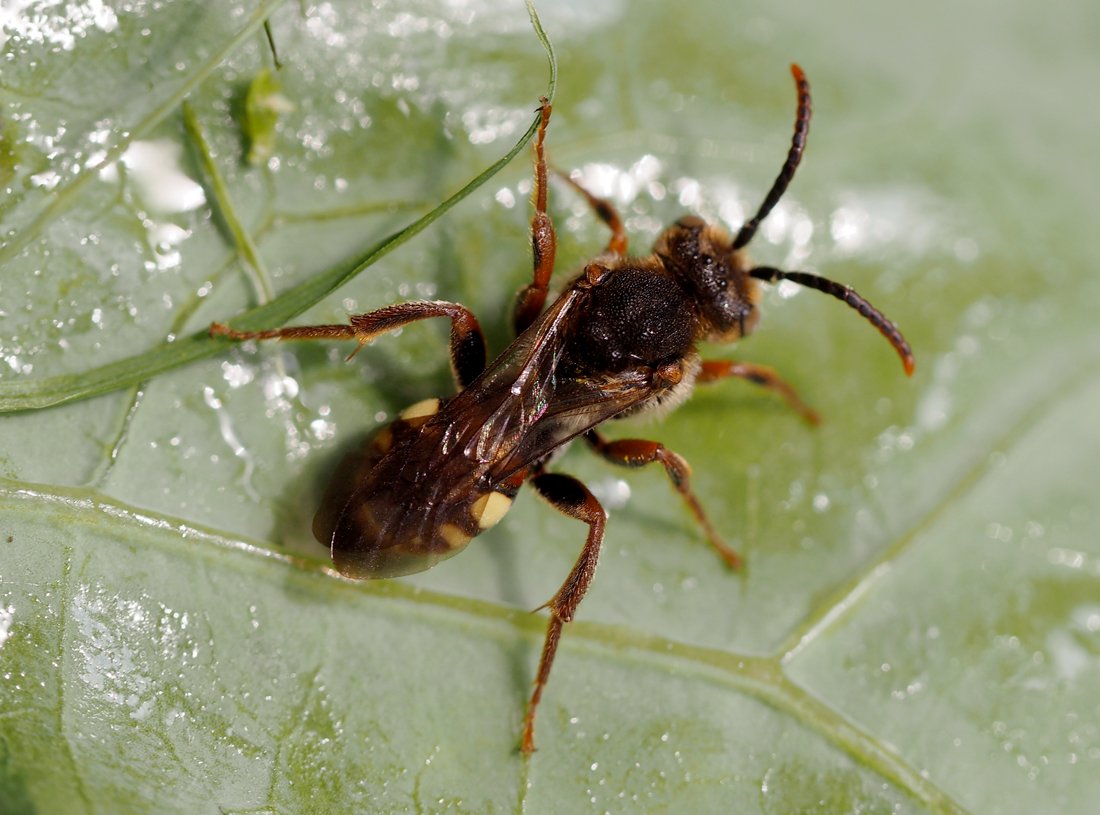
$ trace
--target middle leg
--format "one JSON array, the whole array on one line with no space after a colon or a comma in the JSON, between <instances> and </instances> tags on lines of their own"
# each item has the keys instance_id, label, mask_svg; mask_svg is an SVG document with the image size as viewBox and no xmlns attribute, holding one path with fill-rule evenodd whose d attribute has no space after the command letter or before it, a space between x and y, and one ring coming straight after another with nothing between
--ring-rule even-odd
<instances>
[{"instance_id":1,"label":"middle leg","mask_svg":"<svg viewBox=\"0 0 1100 815\"><path fill-rule=\"evenodd\" d=\"M690 486L690 467L685 459L657 442L640 439L629 439L609 441L595 431L590 431L583 437L598 454L610 462L622 466L639 467L656 462L661 463L675 488L682 496L697 521L703 528L709 542L723 560L733 569L739 569L743 563L740 555L721 539L713 527Z\"/></svg>"}]
</instances>

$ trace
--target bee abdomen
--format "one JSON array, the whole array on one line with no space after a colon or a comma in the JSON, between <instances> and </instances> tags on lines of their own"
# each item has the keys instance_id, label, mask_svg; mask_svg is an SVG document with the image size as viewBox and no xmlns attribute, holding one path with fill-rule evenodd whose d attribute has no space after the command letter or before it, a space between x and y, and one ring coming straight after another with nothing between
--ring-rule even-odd
<instances>
[{"instance_id":1,"label":"bee abdomen","mask_svg":"<svg viewBox=\"0 0 1100 815\"><path fill-rule=\"evenodd\" d=\"M364 445L347 456L339 467L314 520L313 533L320 542L330 548L335 567L346 576L359 579L394 577L423 571L464 549L475 536L498 523L509 510L517 488L474 490L459 500L431 467L417 469L416 462L433 462L440 457L432 442L436 435L421 431L445 403L435 399L421 401L405 409L394 422L379 429Z\"/></svg>"}]
</instances>

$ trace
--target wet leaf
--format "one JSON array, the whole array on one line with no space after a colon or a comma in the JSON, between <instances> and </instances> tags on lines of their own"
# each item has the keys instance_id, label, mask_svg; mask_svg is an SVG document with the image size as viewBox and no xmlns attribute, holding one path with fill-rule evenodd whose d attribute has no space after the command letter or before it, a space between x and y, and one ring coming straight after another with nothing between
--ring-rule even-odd
<instances>
[{"instance_id":1,"label":"wet leaf","mask_svg":"<svg viewBox=\"0 0 1100 815\"><path fill-rule=\"evenodd\" d=\"M459 557L413 579L359 584L334 577L308 531L317 496L344 449L411 402L449 391L445 325L415 325L344 363L346 346L217 346L200 337L207 326L309 289L296 322L328 322L406 298L458 299L479 314L495 350L507 342L510 298L529 275L529 160L514 161L443 218L327 295L324 287L487 168L522 138L546 83L545 56L520 4L174 4L64 15L58 7L2 13L0 260L0 393L7 396L110 366L92 398L0 418L0 812L31 812L1089 812L1100 791L1100 547L1094 503L1098 367L1095 106L1089 106L1098 18L1089 4L1042 8L777 4L559 4L541 10L562 70L548 146L552 160L622 209L637 252L685 210L736 228L766 192L787 148L795 100L786 65L797 59L814 86L815 116L806 158L790 191L751 247L759 263L813 271L850 284L901 324L917 353L917 375L907 381L887 344L851 311L814 292L772 287L759 331L737 348L705 351L774 366L825 419L815 430L767 394L735 381L707 389L661 423L608 428L611 435L656 437L692 462L699 497L749 565L743 575L724 571L659 471L618 472L574 449L553 465L588 482L612 512L600 572L564 642L540 715L538 753L525 761L515 747L545 621L527 613L554 592L578 552L585 530L522 493L510 515ZM260 24L269 14L281 58L280 91L293 106L278 118L267 163L250 166L239 113L251 81L272 63ZM551 189L563 273L599 251L607 233L566 187ZM160 363L134 373L127 361L159 354ZM184 127L185 96L203 139ZM258 310L260 322L296 313Z\"/></svg>"}]
</instances>

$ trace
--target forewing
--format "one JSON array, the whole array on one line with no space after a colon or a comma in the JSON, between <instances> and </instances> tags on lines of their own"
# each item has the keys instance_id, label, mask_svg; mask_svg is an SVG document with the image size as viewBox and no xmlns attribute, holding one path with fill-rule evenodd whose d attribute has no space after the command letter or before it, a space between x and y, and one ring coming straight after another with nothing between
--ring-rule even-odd
<instances>
[{"instance_id":1,"label":"forewing","mask_svg":"<svg viewBox=\"0 0 1100 815\"><path fill-rule=\"evenodd\" d=\"M330 547L341 571L358 576L391 576L424 569L456 550L455 521L464 521L466 506L499 484L500 463L513 457L531 429L553 408L560 385L556 376L571 316L588 294L574 288L562 296L466 389L413 427L399 419L341 469L352 473L353 487L332 488L318 517L314 533Z\"/></svg>"},{"instance_id":2,"label":"forewing","mask_svg":"<svg viewBox=\"0 0 1100 815\"><path fill-rule=\"evenodd\" d=\"M502 480L514 473L539 461L574 438L653 396L651 370L639 368L599 377L571 379L557 383L552 401L536 422L532 423L507 458L501 458L493 468L493 477Z\"/></svg>"},{"instance_id":3,"label":"forewing","mask_svg":"<svg viewBox=\"0 0 1100 815\"><path fill-rule=\"evenodd\" d=\"M448 405L450 424L440 450L446 456L457 453L465 457L475 469L494 464L510 457L527 433L546 413L557 398L556 392L561 386L557 376L557 367L564 349L572 316L583 311L583 302L588 298L585 290L571 289L558 298L546 312L508 347L471 386L454 398Z\"/></svg>"}]
</instances>

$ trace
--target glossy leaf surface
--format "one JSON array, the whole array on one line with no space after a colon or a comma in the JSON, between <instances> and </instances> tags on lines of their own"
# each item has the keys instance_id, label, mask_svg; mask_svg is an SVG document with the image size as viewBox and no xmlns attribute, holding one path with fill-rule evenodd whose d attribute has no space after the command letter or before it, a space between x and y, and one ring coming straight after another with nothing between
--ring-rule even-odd
<instances>
[{"instance_id":1,"label":"glossy leaf surface","mask_svg":"<svg viewBox=\"0 0 1100 815\"><path fill-rule=\"evenodd\" d=\"M360 585L333 576L307 530L318 495L343 449L411 402L449 391L445 325L413 326L344 363L348 347L231 347L185 366L172 359L142 386L0 420L0 812L752 812L1089 813L1100 796L1100 555L1095 489L1100 443L1097 208L1096 10L1084 1L1052 10L952 5L745 3L561 3L541 10L562 71L549 142L551 159L623 209L636 251L645 251L662 226L688 210L736 228L763 196L785 154L795 102L786 66L797 59L814 87L815 114L805 163L751 248L760 263L817 272L850 284L902 325L918 356L912 381L875 331L829 297L779 286L767 293L761 329L737 348L707 351L775 366L826 419L812 430L774 398L736 381L707 389L663 422L608 428L613 435L656 437L692 462L699 496L749 567L732 575L714 557L659 471L614 471L576 448L554 463L590 483L612 512L601 570L561 651L541 712L538 753L525 761L515 748L544 622L526 613L554 592L579 550L585 530L522 492L511 514L461 556L413 579ZM110 364L187 337L343 265L443 201L517 143L546 87L546 59L521 3L423 3L149 4L63 17L59 5L1 13L0 392ZM500 350L512 295L529 274L529 162L523 155L445 217L295 320L324 323L405 298L452 298L473 307ZM259 23L268 13L284 66L273 153L265 166L249 165L242 116L250 83L271 62ZM565 187L551 190L564 273L603 246L605 231ZM207 147L186 130L181 104L186 95Z\"/></svg>"}]
</instances>

